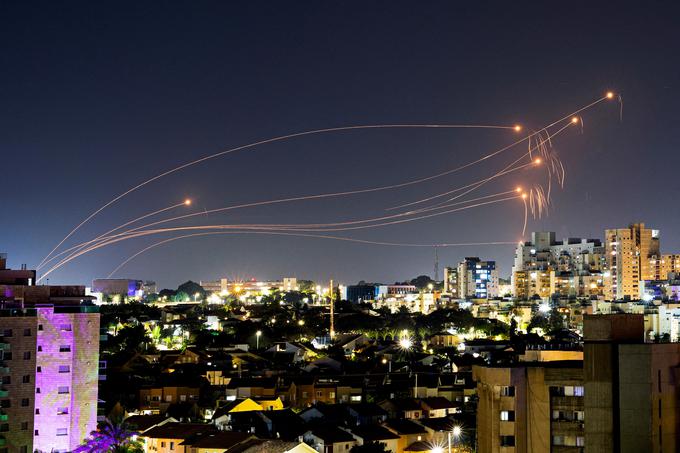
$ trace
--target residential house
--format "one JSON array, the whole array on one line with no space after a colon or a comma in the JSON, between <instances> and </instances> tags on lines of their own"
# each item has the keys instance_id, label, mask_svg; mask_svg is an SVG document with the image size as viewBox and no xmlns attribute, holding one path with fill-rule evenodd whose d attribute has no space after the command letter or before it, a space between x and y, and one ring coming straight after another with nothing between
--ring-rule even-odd
<instances>
[{"instance_id":1,"label":"residential house","mask_svg":"<svg viewBox=\"0 0 680 453\"><path fill-rule=\"evenodd\" d=\"M342 453L349 452L353 446L357 444L357 440L350 433L335 426L329 425L312 429L304 434L303 438L306 443L310 445L319 453Z\"/></svg>"},{"instance_id":2,"label":"residential house","mask_svg":"<svg viewBox=\"0 0 680 453\"><path fill-rule=\"evenodd\" d=\"M193 436L205 433L216 431L216 429L213 425L199 424L173 423L167 423L160 426L153 427L139 436L143 440L145 453L190 453L182 443Z\"/></svg>"},{"instance_id":3,"label":"residential house","mask_svg":"<svg viewBox=\"0 0 680 453\"><path fill-rule=\"evenodd\" d=\"M400 438L401 437L384 427L375 425L369 426L360 426L352 427L350 431L353 436L357 439L358 445L361 445L372 442L378 442L384 444L387 450L393 453L397 453L398 451Z\"/></svg>"}]
</instances>

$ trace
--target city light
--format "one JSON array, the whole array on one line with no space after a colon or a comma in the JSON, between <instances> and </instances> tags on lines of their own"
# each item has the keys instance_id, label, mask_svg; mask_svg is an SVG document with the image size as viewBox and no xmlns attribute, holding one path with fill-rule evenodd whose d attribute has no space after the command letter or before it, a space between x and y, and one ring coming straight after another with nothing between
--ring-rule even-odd
<instances>
[{"instance_id":1,"label":"city light","mask_svg":"<svg viewBox=\"0 0 680 453\"><path fill-rule=\"evenodd\" d=\"M399 344L401 348L407 350L411 349L412 345L412 340L409 338L402 338L401 340L400 338Z\"/></svg>"}]
</instances>

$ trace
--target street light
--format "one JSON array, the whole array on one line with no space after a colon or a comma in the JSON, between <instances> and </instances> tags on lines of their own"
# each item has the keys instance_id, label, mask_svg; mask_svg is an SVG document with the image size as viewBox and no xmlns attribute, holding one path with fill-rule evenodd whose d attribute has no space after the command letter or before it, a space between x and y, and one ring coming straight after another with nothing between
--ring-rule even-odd
<instances>
[{"instance_id":1,"label":"street light","mask_svg":"<svg viewBox=\"0 0 680 453\"><path fill-rule=\"evenodd\" d=\"M454 439L454 445L456 445L462 433L462 428L457 425L453 427L451 431L447 433L448 441L448 452L451 453L451 435L453 435Z\"/></svg>"},{"instance_id":2,"label":"street light","mask_svg":"<svg viewBox=\"0 0 680 453\"><path fill-rule=\"evenodd\" d=\"M259 350L259 339L262 334L263 333L259 330L257 331L256 332L256 350Z\"/></svg>"}]
</instances>

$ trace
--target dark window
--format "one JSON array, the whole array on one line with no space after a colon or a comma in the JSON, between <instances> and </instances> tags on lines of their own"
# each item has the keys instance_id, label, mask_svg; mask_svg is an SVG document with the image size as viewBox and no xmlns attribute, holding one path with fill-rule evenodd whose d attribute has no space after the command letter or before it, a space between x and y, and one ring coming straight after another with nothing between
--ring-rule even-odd
<instances>
[{"instance_id":1,"label":"dark window","mask_svg":"<svg viewBox=\"0 0 680 453\"><path fill-rule=\"evenodd\" d=\"M23 398L21 401L21 405L22 407L26 407L30 405L30 400L27 398Z\"/></svg>"},{"instance_id":2,"label":"dark window","mask_svg":"<svg viewBox=\"0 0 680 453\"><path fill-rule=\"evenodd\" d=\"M3 356L3 360L7 361L12 360L12 352L4 352Z\"/></svg>"},{"instance_id":3,"label":"dark window","mask_svg":"<svg viewBox=\"0 0 680 453\"><path fill-rule=\"evenodd\" d=\"M10 408L11 406L11 400L7 399L0 401L0 407L5 408Z\"/></svg>"},{"instance_id":4,"label":"dark window","mask_svg":"<svg viewBox=\"0 0 680 453\"><path fill-rule=\"evenodd\" d=\"M44 325L40 324L38 326L38 331L42 331L43 330L43 326Z\"/></svg>"},{"instance_id":5,"label":"dark window","mask_svg":"<svg viewBox=\"0 0 680 453\"><path fill-rule=\"evenodd\" d=\"M31 352L29 351L25 351L23 355L23 359L26 360L30 360L31 358Z\"/></svg>"},{"instance_id":6,"label":"dark window","mask_svg":"<svg viewBox=\"0 0 680 453\"><path fill-rule=\"evenodd\" d=\"M28 446L25 445L20 447L20 453L28 453Z\"/></svg>"},{"instance_id":7,"label":"dark window","mask_svg":"<svg viewBox=\"0 0 680 453\"><path fill-rule=\"evenodd\" d=\"M38 353L39 352L42 352L42 347L40 344L37 348Z\"/></svg>"},{"instance_id":8,"label":"dark window","mask_svg":"<svg viewBox=\"0 0 680 453\"><path fill-rule=\"evenodd\" d=\"M39 430L35 429L37 430L34 430L34 435L37 436L39 435Z\"/></svg>"},{"instance_id":9,"label":"dark window","mask_svg":"<svg viewBox=\"0 0 680 453\"><path fill-rule=\"evenodd\" d=\"M35 409L35 414L38 415L40 414L40 409L38 408Z\"/></svg>"},{"instance_id":10,"label":"dark window","mask_svg":"<svg viewBox=\"0 0 680 453\"><path fill-rule=\"evenodd\" d=\"M501 436L500 442L500 446L505 447L514 447L515 445L515 436Z\"/></svg>"},{"instance_id":11,"label":"dark window","mask_svg":"<svg viewBox=\"0 0 680 453\"><path fill-rule=\"evenodd\" d=\"M12 329L4 329L3 334L4 337L11 337L13 336L13 332Z\"/></svg>"},{"instance_id":12,"label":"dark window","mask_svg":"<svg viewBox=\"0 0 680 453\"><path fill-rule=\"evenodd\" d=\"M59 349L59 352L70 352L71 350L71 349L70 345L61 345Z\"/></svg>"},{"instance_id":13,"label":"dark window","mask_svg":"<svg viewBox=\"0 0 680 453\"><path fill-rule=\"evenodd\" d=\"M28 430L28 422L21 422L21 430Z\"/></svg>"},{"instance_id":14,"label":"dark window","mask_svg":"<svg viewBox=\"0 0 680 453\"><path fill-rule=\"evenodd\" d=\"M42 371L41 368L41 366L37 366L36 372L39 373Z\"/></svg>"},{"instance_id":15,"label":"dark window","mask_svg":"<svg viewBox=\"0 0 680 453\"><path fill-rule=\"evenodd\" d=\"M39 393L37 394L41 393L40 389L38 386L36 389L36 393Z\"/></svg>"},{"instance_id":16,"label":"dark window","mask_svg":"<svg viewBox=\"0 0 680 453\"><path fill-rule=\"evenodd\" d=\"M11 384L11 376L7 375L2 377L2 384L7 385Z\"/></svg>"},{"instance_id":17,"label":"dark window","mask_svg":"<svg viewBox=\"0 0 680 453\"><path fill-rule=\"evenodd\" d=\"M0 432L8 432L9 430L9 424L7 423L2 423L4 424L0 424Z\"/></svg>"},{"instance_id":18,"label":"dark window","mask_svg":"<svg viewBox=\"0 0 680 453\"><path fill-rule=\"evenodd\" d=\"M22 378L22 383L30 383L30 375L24 375Z\"/></svg>"},{"instance_id":19,"label":"dark window","mask_svg":"<svg viewBox=\"0 0 680 453\"><path fill-rule=\"evenodd\" d=\"M26 328L25 330L24 328L23 335L26 336L31 336L31 330L30 328Z\"/></svg>"},{"instance_id":20,"label":"dark window","mask_svg":"<svg viewBox=\"0 0 680 453\"><path fill-rule=\"evenodd\" d=\"M515 387L513 386L503 386L500 391L500 395L502 396L506 396L511 397L515 396Z\"/></svg>"}]
</instances>

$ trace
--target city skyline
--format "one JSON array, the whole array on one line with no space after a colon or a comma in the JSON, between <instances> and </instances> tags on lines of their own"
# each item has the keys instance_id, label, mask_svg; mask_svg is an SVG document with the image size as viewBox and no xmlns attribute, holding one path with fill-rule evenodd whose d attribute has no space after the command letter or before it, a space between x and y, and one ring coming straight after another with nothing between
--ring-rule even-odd
<instances>
[{"instance_id":1,"label":"city skyline","mask_svg":"<svg viewBox=\"0 0 680 453\"><path fill-rule=\"evenodd\" d=\"M665 15L639 9L609 10L605 6L561 7L558 14L541 14L542 40L516 26L528 8L517 4L489 20L484 6L458 7L438 2L422 7L414 17L407 3L400 3L386 15L377 5L355 4L322 8L302 4L284 9L261 5L208 5L186 16L182 5L158 10L135 5L112 12L101 6L83 4L68 13L54 6L3 5L4 16L19 19L4 25L2 33L22 37L1 57L7 70L0 77L7 90L2 121L6 168L34 162L31 174L39 184L21 184L22 173L9 171L4 184L19 193L6 199L4 209L15 217L1 228L12 267L25 263L34 268L64 235L107 200L158 173L209 154L270 137L314 129L357 124L414 123L522 125L527 131L548 123L612 91L623 98L622 120L619 102L605 103L583 114L583 129L565 132L553 145L568 171L564 190L554 188L547 217L529 220L527 231L555 231L558 236L601 237L603 230L642 221L662 231L666 250L680 250L677 213L666 208L667 198L657 196L657 184L664 184L671 195L679 185L673 174L676 141L671 134L671 122L676 113L678 63L666 57L677 33ZM145 187L86 224L67 245L76 244L140 215L191 198L191 213L242 203L387 185L434 174L473 160L517 139L515 131L495 130L360 131L303 138L230 155L187 170ZM397 281L433 272L434 252L431 248L400 248L299 237L253 235L195 237L160 246L130 262L117 276L156 280L162 286L221 276L271 278L290 275L313 279ZM401 225L347 233L354 239L401 243L506 242L510 244L438 249L440 268L470 255L497 261L501 276L507 277L522 228L522 204L511 202ZM454 176L395 191L315 201L290 203L206 216L208 222L259 223L333 222L378 217L397 200L408 202L482 178L497 167L481 164ZM157 239L140 239L105 248L67 265L49 277L51 283L82 283L109 274L120 262ZM490 192L511 188L526 179L517 172L500 181ZM621 23L635 23L634 33L617 34ZM48 221L34 222L36 207ZM278 28L281 18L298 27ZM499 44L507 33L515 38L506 44ZM316 36L315 45L298 46Z\"/></svg>"}]
</instances>

